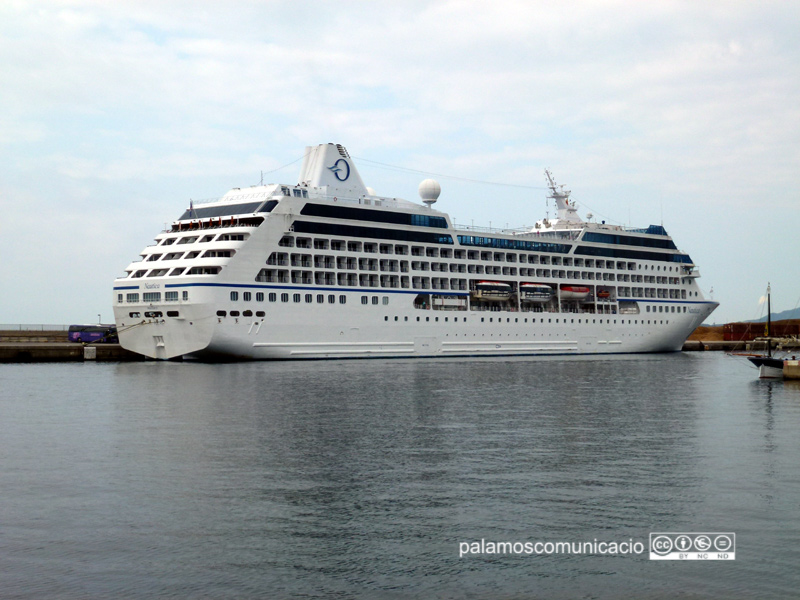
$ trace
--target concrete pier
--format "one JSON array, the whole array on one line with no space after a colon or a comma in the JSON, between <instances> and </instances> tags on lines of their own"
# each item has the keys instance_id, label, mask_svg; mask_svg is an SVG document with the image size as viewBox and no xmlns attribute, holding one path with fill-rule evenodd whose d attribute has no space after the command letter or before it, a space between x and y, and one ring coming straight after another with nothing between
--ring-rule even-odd
<instances>
[{"instance_id":1,"label":"concrete pier","mask_svg":"<svg viewBox=\"0 0 800 600\"><path fill-rule=\"evenodd\" d=\"M784 379L796 380L800 380L800 360L786 360L784 362L783 373Z\"/></svg>"},{"instance_id":2,"label":"concrete pier","mask_svg":"<svg viewBox=\"0 0 800 600\"><path fill-rule=\"evenodd\" d=\"M32 331L22 330L20 331L0 331L0 362L57 362L90 360L99 361L139 361L144 360L143 356L124 349L118 344L93 344L71 343L67 341L67 331Z\"/></svg>"}]
</instances>

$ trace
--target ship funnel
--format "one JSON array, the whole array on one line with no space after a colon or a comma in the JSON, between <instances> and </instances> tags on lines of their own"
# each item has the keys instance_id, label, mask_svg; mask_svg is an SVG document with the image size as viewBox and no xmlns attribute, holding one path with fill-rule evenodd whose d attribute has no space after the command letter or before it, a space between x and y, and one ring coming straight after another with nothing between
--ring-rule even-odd
<instances>
[{"instance_id":1,"label":"ship funnel","mask_svg":"<svg viewBox=\"0 0 800 600\"><path fill-rule=\"evenodd\" d=\"M299 184L311 188L321 188L326 195L346 198L358 198L369 194L348 152L341 144L322 144L314 147L307 147L300 175Z\"/></svg>"}]
</instances>

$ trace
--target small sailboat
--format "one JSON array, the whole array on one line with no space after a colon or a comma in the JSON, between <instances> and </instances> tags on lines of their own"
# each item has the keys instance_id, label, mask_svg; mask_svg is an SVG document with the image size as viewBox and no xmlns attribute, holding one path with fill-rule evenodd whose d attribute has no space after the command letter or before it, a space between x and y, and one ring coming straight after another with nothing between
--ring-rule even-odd
<instances>
[{"instance_id":1,"label":"small sailboat","mask_svg":"<svg viewBox=\"0 0 800 600\"><path fill-rule=\"evenodd\" d=\"M771 292L769 284L767 291L767 316L765 336L766 344L766 350L765 354L759 355L748 355L747 357L750 362L759 369L759 378L766 379L783 379L783 358L773 357L772 352L771 323Z\"/></svg>"}]
</instances>

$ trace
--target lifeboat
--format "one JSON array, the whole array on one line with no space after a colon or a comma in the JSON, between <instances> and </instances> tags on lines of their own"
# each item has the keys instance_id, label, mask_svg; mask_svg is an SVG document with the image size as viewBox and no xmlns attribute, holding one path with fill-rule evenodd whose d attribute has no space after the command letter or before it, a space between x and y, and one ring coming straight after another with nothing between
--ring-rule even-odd
<instances>
[{"instance_id":1,"label":"lifeboat","mask_svg":"<svg viewBox=\"0 0 800 600\"><path fill-rule=\"evenodd\" d=\"M553 291L552 287L546 284L536 283L520 283L520 300L524 302L545 302L550 300L553 295Z\"/></svg>"},{"instance_id":2,"label":"lifeboat","mask_svg":"<svg viewBox=\"0 0 800 600\"><path fill-rule=\"evenodd\" d=\"M584 286L568 285L562 284L560 287L560 298L563 300L584 300L589 294L589 288Z\"/></svg>"},{"instance_id":3,"label":"lifeboat","mask_svg":"<svg viewBox=\"0 0 800 600\"><path fill-rule=\"evenodd\" d=\"M475 284L475 288L472 293L473 298L489 301L505 301L511 297L513 290L511 285L507 283L491 281L480 281Z\"/></svg>"},{"instance_id":4,"label":"lifeboat","mask_svg":"<svg viewBox=\"0 0 800 600\"><path fill-rule=\"evenodd\" d=\"M598 298L602 299L606 299L610 297L610 291L606 290L601 290L596 293Z\"/></svg>"}]
</instances>

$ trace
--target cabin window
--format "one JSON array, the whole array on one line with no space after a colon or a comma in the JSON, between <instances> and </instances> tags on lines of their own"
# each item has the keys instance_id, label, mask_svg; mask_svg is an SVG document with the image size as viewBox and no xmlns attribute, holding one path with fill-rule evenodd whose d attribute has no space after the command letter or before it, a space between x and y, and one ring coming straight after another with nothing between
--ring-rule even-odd
<instances>
[{"instance_id":1,"label":"cabin window","mask_svg":"<svg viewBox=\"0 0 800 600\"><path fill-rule=\"evenodd\" d=\"M231 291L230 294L230 300L233 301L238 301L238 292L235 291Z\"/></svg>"},{"instance_id":2,"label":"cabin window","mask_svg":"<svg viewBox=\"0 0 800 600\"><path fill-rule=\"evenodd\" d=\"M270 303L271 302L276 302L277 298L277 294L275 293L269 293L268 298Z\"/></svg>"},{"instance_id":3,"label":"cabin window","mask_svg":"<svg viewBox=\"0 0 800 600\"><path fill-rule=\"evenodd\" d=\"M282 293L281 296L281 302L288 302L289 300L289 294L287 293Z\"/></svg>"},{"instance_id":4,"label":"cabin window","mask_svg":"<svg viewBox=\"0 0 800 600\"><path fill-rule=\"evenodd\" d=\"M293 295L293 302L298 303L301 301L301 295L297 293L296 293L294 294Z\"/></svg>"},{"instance_id":5,"label":"cabin window","mask_svg":"<svg viewBox=\"0 0 800 600\"><path fill-rule=\"evenodd\" d=\"M263 317L265 316L265 312L263 311L257 311L256 314L257 317Z\"/></svg>"},{"instance_id":6,"label":"cabin window","mask_svg":"<svg viewBox=\"0 0 800 600\"><path fill-rule=\"evenodd\" d=\"M251 292L243 292L243 300L246 301L251 301Z\"/></svg>"},{"instance_id":7,"label":"cabin window","mask_svg":"<svg viewBox=\"0 0 800 600\"><path fill-rule=\"evenodd\" d=\"M238 311L231 311L229 316L236 317L240 316L240 312Z\"/></svg>"},{"instance_id":8,"label":"cabin window","mask_svg":"<svg viewBox=\"0 0 800 600\"><path fill-rule=\"evenodd\" d=\"M345 295L341 295L340 294L339 299L340 304L345 304L346 302L346 297Z\"/></svg>"},{"instance_id":9,"label":"cabin window","mask_svg":"<svg viewBox=\"0 0 800 600\"><path fill-rule=\"evenodd\" d=\"M165 292L165 301L170 302L177 302L178 300L178 292L176 291L169 291Z\"/></svg>"},{"instance_id":10,"label":"cabin window","mask_svg":"<svg viewBox=\"0 0 800 600\"><path fill-rule=\"evenodd\" d=\"M186 290L185 289L182 293L182 300L184 301L188 301L189 297L189 292Z\"/></svg>"},{"instance_id":11,"label":"cabin window","mask_svg":"<svg viewBox=\"0 0 800 600\"><path fill-rule=\"evenodd\" d=\"M128 303L138 303L139 301L139 294L137 293L129 293L126 295L126 299Z\"/></svg>"},{"instance_id":12,"label":"cabin window","mask_svg":"<svg viewBox=\"0 0 800 600\"><path fill-rule=\"evenodd\" d=\"M261 302L265 301L264 300L264 293L262 292L257 292L256 295L256 301Z\"/></svg>"},{"instance_id":13,"label":"cabin window","mask_svg":"<svg viewBox=\"0 0 800 600\"><path fill-rule=\"evenodd\" d=\"M227 312L223 310L218 310L216 313L217 316L221 317L225 317L227 314Z\"/></svg>"}]
</instances>

